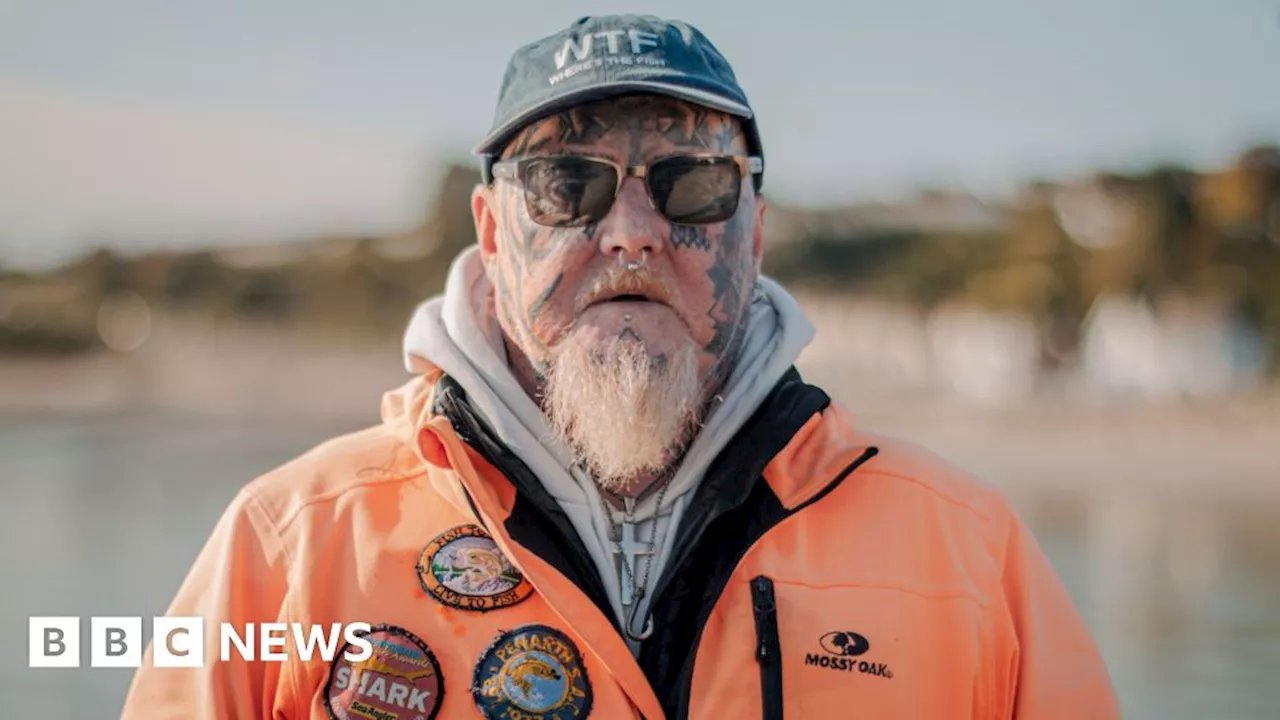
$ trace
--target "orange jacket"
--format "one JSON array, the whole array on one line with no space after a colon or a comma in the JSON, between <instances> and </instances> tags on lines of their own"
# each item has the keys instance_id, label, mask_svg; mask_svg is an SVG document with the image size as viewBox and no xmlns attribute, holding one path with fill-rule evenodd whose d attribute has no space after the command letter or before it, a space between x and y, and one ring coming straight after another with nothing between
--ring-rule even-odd
<instances>
[{"instance_id":1,"label":"orange jacket","mask_svg":"<svg viewBox=\"0 0 1280 720\"><path fill-rule=\"evenodd\" d=\"M656 718L1111 718L1120 713L1104 663L1077 611L1031 535L997 494L917 450L856 430L848 412L792 372L776 388L699 485L653 603L654 631L636 658L628 649L571 525L520 462L492 439L452 380L433 372L384 397L383 424L324 444L246 486L225 513L171 606L170 615L204 616L213 662L200 669L152 668L150 647L128 695L123 717L134 720L229 718ZM362 660L216 661L218 623L370 623L372 655Z\"/></svg>"}]
</instances>

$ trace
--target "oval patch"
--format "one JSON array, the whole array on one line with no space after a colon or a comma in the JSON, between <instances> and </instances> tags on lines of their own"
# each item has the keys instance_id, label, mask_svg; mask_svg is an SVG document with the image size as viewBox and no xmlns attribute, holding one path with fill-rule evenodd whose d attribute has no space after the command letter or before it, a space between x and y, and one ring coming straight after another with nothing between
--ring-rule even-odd
<instances>
[{"instance_id":1,"label":"oval patch","mask_svg":"<svg viewBox=\"0 0 1280 720\"><path fill-rule=\"evenodd\" d=\"M830 654L849 657L862 655L869 650L869 642L867 638L857 633L845 631L834 631L827 633L820 638L820 645Z\"/></svg>"},{"instance_id":2,"label":"oval patch","mask_svg":"<svg viewBox=\"0 0 1280 720\"><path fill-rule=\"evenodd\" d=\"M373 718L402 718L406 720L432 720L440 709L444 688L439 663L423 641L403 628L387 625L378 625L362 636L371 644L372 652L363 660L347 660L345 655L349 649L358 655L363 648L347 642L333 662L325 689L324 704L331 720L369 720Z\"/></svg>"},{"instance_id":3,"label":"oval patch","mask_svg":"<svg viewBox=\"0 0 1280 720\"><path fill-rule=\"evenodd\" d=\"M533 592L532 585L501 551L494 540L480 526L464 525L450 529L436 538L422 550L417 567L418 577L425 592L447 606L482 612L514 605L528 598Z\"/></svg>"},{"instance_id":4,"label":"oval patch","mask_svg":"<svg viewBox=\"0 0 1280 720\"><path fill-rule=\"evenodd\" d=\"M491 720L511 718L545 718L557 720L568 720L586 717L592 707L593 693L579 651L570 639L560 631L544 625L526 625L504 633L482 654L474 674L472 692L476 702L483 715Z\"/></svg>"}]
</instances>

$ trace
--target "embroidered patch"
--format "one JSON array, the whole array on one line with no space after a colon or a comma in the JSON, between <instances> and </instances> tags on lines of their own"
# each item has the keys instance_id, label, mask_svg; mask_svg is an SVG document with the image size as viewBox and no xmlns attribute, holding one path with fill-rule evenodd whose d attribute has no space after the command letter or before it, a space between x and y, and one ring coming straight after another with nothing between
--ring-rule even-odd
<instances>
[{"instance_id":1,"label":"embroidered patch","mask_svg":"<svg viewBox=\"0 0 1280 720\"><path fill-rule=\"evenodd\" d=\"M342 648L331 667L324 695L324 704L331 720L369 720L375 718L403 718L407 720L432 720L440 709L444 688L439 663L423 641L403 628L387 625L378 625L362 636L372 647L372 652L362 660L347 660L345 656L348 650L358 655L363 648L349 643Z\"/></svg>"},{"instance_id":2,"label":"embroidered patch","mask_svg":"<svg viewBox=\"0 0 1280 720\"><path fill-rule=\"evenodd\" d=\"M481 656L474 673L472 691L476 702L483 715L491 720L514 718L540 718L567 720L586 717L590 711L593 699L592 689L579 651L570 639L560 631L544 625L526 625L503 633Z\"/></svg>"},{"instance_id":3,"label":"embroidered patch","mask_svg":"<svg viewBox=\"0 0 1280 720\"><path fill-rule=\"evenodd\" d=\"M514 605L528 598L533 592L532 585L501 551L494 540L480 526L464 525L450 529L436 538L422 550L417 567L417 573L424 591L445 605L456 608L482 612Z\"/></svg>"}]
</instances>

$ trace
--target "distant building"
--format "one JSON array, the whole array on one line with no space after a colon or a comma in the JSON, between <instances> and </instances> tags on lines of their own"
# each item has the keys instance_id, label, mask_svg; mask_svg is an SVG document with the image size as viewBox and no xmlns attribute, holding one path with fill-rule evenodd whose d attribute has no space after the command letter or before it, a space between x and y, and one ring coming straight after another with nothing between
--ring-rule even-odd
<instances>
[{"instance_id":1,"label":"distant building","mask_svg":"<svg viewBox=\"0 0 1280 720\"><path fill-rule=\"evenodd\" d=\"M1047 195L1060 226L1074 242L1083 247L1094 250L1118 246L1131 237L1142 210L1134 200L1131 184L1115 177L1097 176L1079 183L1059 184L1047 188Z\"/></svg>"},{"instance_id":2,"label":"distant building","mask_svg":"<svg viewBox=\"0 0 1280 720\"><path fill-rule=\"evenodd\" d=\"M1197 180L1195 191L1198 210L1211 225L1231 238L1239 240L1266 239L1280 244L1280 148L1258 148L1245 153L1231 167L1203 174Z\"/></svg>"},{"instance_id":3,"label":"distant building","mask_svg":"<svg viewBox=\"0 0 1280 720\"><path fill-rule=\"evenodd\" d=\"M1039 369L1040 339L1035 319L1023 314L991 312L972 307L952 306L937 309L929 319L928 334L935 385L949 394L982 404L999 405L1022 401L1034 394L1041 378Z\"/></svg>"},{"instance_id":4,"label":"distant building","mask_svg":"<svg viewBox=\"0 0 1280 720\"><path fill-rule=\"evenodd\" d=\"M1163 398L1208 396L1255 388L1263 379L1264 360L1261 340L1257 332L1238 322L1223 309L1207 302L1177 299L1154 306L1144 301L1117 297L1099 298L1084 323L1080 371L1085 390L1103 396L1138 396L1146 398Z\"/></svg>"}]
</instances>

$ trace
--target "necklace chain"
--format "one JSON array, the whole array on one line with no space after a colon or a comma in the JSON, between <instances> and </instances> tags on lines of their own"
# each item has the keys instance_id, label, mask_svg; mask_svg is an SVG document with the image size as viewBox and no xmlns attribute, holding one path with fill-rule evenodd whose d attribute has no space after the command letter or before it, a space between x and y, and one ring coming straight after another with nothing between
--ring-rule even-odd
<instances>
[{"instance_id":1,"label":"necklace chain","mask_svg":"<svg viewBox=\"0 0 1280 720\"><path fill-rule=\"evenodd\" d=\"M626 553L618 552L621 557L621 564L626 577L623 581L631 584L632 590L631 595L632 601L623 632L632 640L641 641L648 638L652 631L650 618L646 618L645 626L639 634L634 633L632 626L641 601L646 593L653 562L654 554L657 550L658 530L658 517L667 491L671 484L671 475L667 476L658 492L655 505L653 538L650 544L651 550L644 564L643 577L636 583L636 573L628 561ZM615 543L622 543L621 524L616 529L613 520L613 511L606 500L603 491L599 494L610 525L610 540ZM624 498L624 514L623 523L634 524L634 514L635 502L629 498Z\"/></svg>"},{"instance_id":2,"label":"necklace chain","mask_svg":"<svg viewBox=\"0 0 1280 720\"><path fill-rule=\"evenodd\" d=\"M652 561L646 562L645 567L644 578L637 588L635 584L635 574L626 559L626 554L622 554L623 566L629 576L635 590L632 595L638 600L647 584ZM656 499L654 519L655 523L655 531L653 540L650 544L654 545L656 550L656 520L670 482L665 482L659 491ZM621 542L621 530L619 525L616 529L612 519L612 510L601 494L601 498L610 519L610 539L615 542ZM626 503L623 522L634 525L634 503Z\"/></svg>"}]
</instances>

